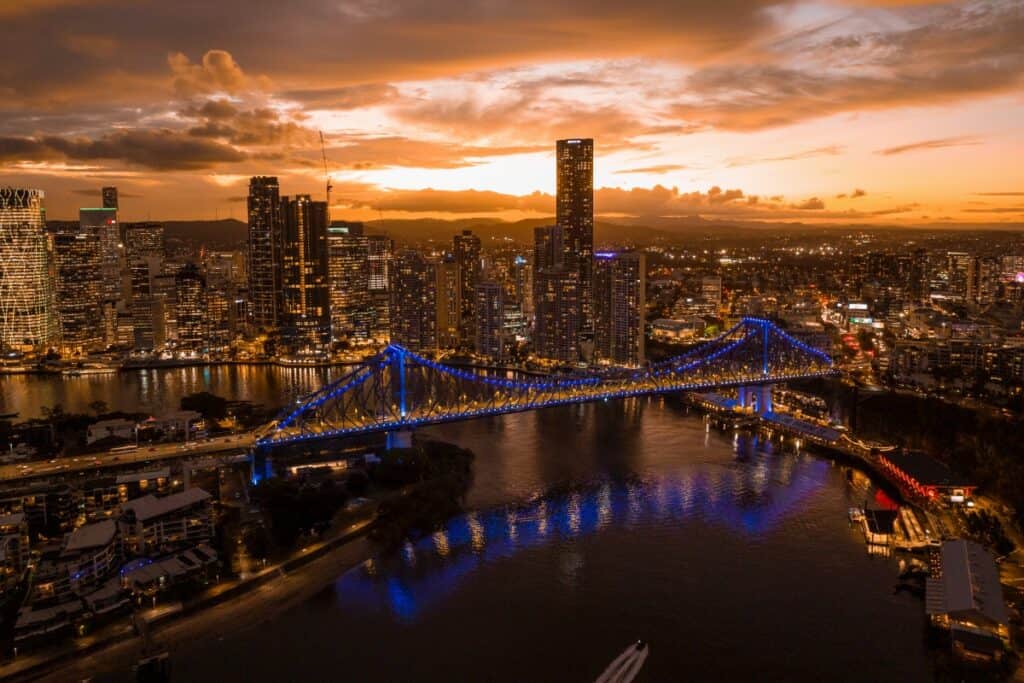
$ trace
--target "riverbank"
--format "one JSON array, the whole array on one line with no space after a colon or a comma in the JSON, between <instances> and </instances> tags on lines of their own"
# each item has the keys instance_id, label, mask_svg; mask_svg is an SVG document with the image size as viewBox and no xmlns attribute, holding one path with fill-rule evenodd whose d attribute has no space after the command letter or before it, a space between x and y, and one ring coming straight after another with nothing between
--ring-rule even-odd
<instances>
[{"instance_id":1,"label":"riverbank","mask_svg":"<svg viewBox=\"0 0 1024 683\"><path fill-rule=\"evenodd\" d=\"M334 536L302 548L291 557L243 579L223 581L187 603L174 603L139 612L140 617L148 623L155 641L172 652L175 645L197 638L223 634L240 614L250 613L263 620L321 588L326 577L334 576L369 559L372 553L365 539L375 519L369 518L351 524ZM110 625L87 637L18 656L0 667L0 678L13 681L45 680L64 681L89 677L99 664L108 667L116 661L119 669L129 670L141 651L142 643L132 627L122 622Z\"/></svg>"}]
</instances>

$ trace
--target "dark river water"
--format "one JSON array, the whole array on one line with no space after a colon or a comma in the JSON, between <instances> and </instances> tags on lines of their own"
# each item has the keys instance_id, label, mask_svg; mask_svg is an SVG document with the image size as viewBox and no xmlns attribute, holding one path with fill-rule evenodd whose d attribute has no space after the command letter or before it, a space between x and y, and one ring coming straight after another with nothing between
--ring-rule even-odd
<instances>
[{"instance_id":1,"label":"dark river water","mask_svg":"<svg viewBox=\"0 0 1024 683\"><path fill-rule=\"evenodd\" d=\"M863 477L850 481L842 467L810 454L784 451L751 437L707 431L702 420L673 399L652 398L560 408L434 427L423 432L471 448L477 455L465 515L450 520L444 530L386 558L376 558L340 576L316 596L260 625L212 642L197 642L174 654L174 680L317 681L591 681L631 640L648 640L651 654L638 681L916 681L931 678L921 600L895 591L896 561L867 555L862 536L846 521L849 506L862 504L868 492ZM69 409L77 408L80 381L113 407L137 405L158 406L175 402L171 393L205 388L231 397L270 402L274 392L301 385L302 370L234 369L158 371L151 379L57 380L67 386L34 387L23 395L3 378L0 389L9 409L59 400Z\"/></svg>"}]
</instances>

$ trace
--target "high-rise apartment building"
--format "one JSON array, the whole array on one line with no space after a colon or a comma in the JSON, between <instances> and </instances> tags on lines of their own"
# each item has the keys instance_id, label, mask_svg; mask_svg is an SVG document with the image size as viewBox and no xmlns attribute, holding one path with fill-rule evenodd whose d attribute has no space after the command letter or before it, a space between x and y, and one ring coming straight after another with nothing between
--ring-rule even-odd
<instances>
[{"instance_id":1,"label":"high-rise apartment building","mask_svg":"<svg viewBox=\"0 0 1024 683\"><path fill-rule=\"evenodd\" d=\"M103 287L103 300L115 306L123 301L123 275L125 271L123 247L120 228L117 217L117 209L112 207L102 208L81 208L79 212L79 222L82 230L96 233L100 240L102 281Z\"/></svg>"},{"instance_id":2,"label":"high-rise apartment building","mask_svg":"<svg viewBox=\"0 0 1024 683\"><path fill-rule=\"evenodd\" d=\"M969 303L979 307L984 307L993 304L997 298L1000 281L1000 262L997 257L981 256L974 256L969 263L967 281L967 299Z\"/></svg>"},{"instance_id":3,"label":"high-rise apartment building","mask_svg":"<svg viewBox=\"0 0 1024 683\"><path fill-rule=\"evenodd\" d=\"M929 256L926 249L916 249L910 256L907 280L907 289L910 299L916 303L922 303L927 301L930 295L930 279Z\"/></svg>"},{"instance_id":4,"label":"high-rise apartment building","mask_svg":"<svg viewBox=\"0 0 1024 683\"><path fill-rule=\"evenodd\" d=\"M564 229L559 225L538 226L534 230L534 271L547 270L565 266Z\"/></svg>"},{"instance_id":5,"label":"high-rise apartment building","mask_svg":"<svg viewBox=\"0 0 1024 683\"><path fill-rule=\"evenodd\" d=\"M534 274L534 296L535 322L534 347L537 356L566 363L576 363L579 359L580 313L580 301L581 291L578 273L564 268L537 270Z\"/></svg>"},{"instance_id":6,"label":"high-rise apartment building","mask_svg":"<svg viewBox=\"0 0 1024 683\"><path fill-rule=\"evenodd\" d=\"M297 195L293 198L285 197L281 198L281 212L283 220L282 278L283 290L283 313L282 342L293 353L322 352L327 350L330 339L330 297L328 283L327 202L313 201L309 195Z\"/></svg>"},{"instance_id":7,"label":"high-rise apartment building","mask_svg":"<svg viewBox=\"0 0 1024 683\"><path fill-rule=\"evenodd\" d=\"M436 274L437 326L438 344L440 348L451 349L459 346L463 321L462 290L462 283L460 266L454 257L446 256L441 259L435 264Z\"/></svg>"},{"instance_id":8,"label":"high-rise apartment building","mask_svg":"<svg viewBox=\"0 0 1024 683\"><path fill-rule=\"evenodd\" d=\"M578 273L580 292L580 332L593 331L592 306L594 207L593 179L594 175L594 147L592 139L565 139L556 142L556 222L563 230L565 267Z\"/></svg>"},{"instance_id":9,"label":"high-rise apartment building","mask_svg":"<svg viewBox=\"0 0 1024 683\"><path fill-rule=\"evenodd\" d=\"M432 351L437 349L437 319L436 266L416 250L402 250L396 253L391 271L391 341L414 351Z\"/></svg>"},{"instance_id":10,"label":"high-rise apartment building","mask_svg":"<svg viewBox=\"0 0 1024 683\"><path fill-rule=\"evenodd\" d=\"M378 339L387 338L390 330L390 287L393 252L393 245L391 239L382 235L368 235L367 239L369 268L369 288L373 313L370 330L371 337Z\"/></svg>"},{"instance_id":11,"label":"high-rise apartment building","mask_svg":"<svg viewBox=\"0 0 1024 683\"><path fill-rule=\"evenodd\" d=\"M178 347L198 351L207 345L207 331L206 282L195 263L187 263L175 274L177 326Z\"/></svg>"},{"instance_id":12,"label":"high-rise apartment building","mask_svg":"<svg viewBox=\"0 0 1024 683\"><path fill-rule=\"evenodd\" d=\"M244 266L240 263L239 252L223 251L213 251L206 255L204 266L206 281L206 306L209 345L211 349L225 349L238 333L241 321L239 317L239 268Z\"/></svg>"},{"instance_id":13,"label":"high-rise apartment building","mask_svg":"<svg viewBox=\"0 0 1024 683\"><path fill-rule=\"evenodd\" d=\"M475 349L477 353L497 362L505 361L504 314L504 290L499 283L492 281L481 281L476 287L474 304L475 312L474 316L476 328L475 332Z\"/></svg>"},{"instance_id":14,"label":"high-rise apartment building","mask_svg":"<svg viewBox=\"0 0 1024 683\"><path fill-rule=\"evenodd\" d=\"M328 255L328 278L330 293L331 339L336 342L350 339L365 340L369 338L373 317L373 309L370 285L369 241L364 234L363 224L358 222L332 221L328 229L327 241Z\"/></svg>"},{"instance_id":15,"label":"high-rise apartment building","mask_svg":"<svg viewBox=\"0 0 1024 683\"><path fill-rule=\"evenodd\" d=\"M164 266L165 252L164 241L164 227L160 222L123 223L124 245L124 255L128 272L129 307L134 333L134 348L143 351L150 351L160 346L156 332L159 325L156 319L162 314L161 307L157 305L154 295L154 279L162 273Z\"/></svg>"},{"instance_id":16,"label":"high-rise apartment building","mask_svg":"<svg viewBox=\"0 0 1024 683\"><path fill-rule=\"evenodd\" d=\"M44 194L41 190L5 187L0 189L0 346L44 348L59 341L59 329L51 270L51 256L45 231Z\"/></svg>"},{"instance_id":17,"label":"high-rise apartment building","mask_svg":"<svg viewBox=\"0 0 1024 683\"><path fill-rule=\"evenodd\" d=\"M701 295L704 301L717 307L721 305L722 301L722 277L715 275L710 276L705 276L701 278Z\"/></svg>"},{"instance_id":18,"label":"high-rise apartment building","mask_svg":"<svg viewBox=\"0 0 1024 683\"><path fill-rule=\"evenodd\" d=\"M248 213L247 268L251 323L256 329L271 330L280 326L282 300L283 228L279 185L276 177L256 176L250 179L247 205Z\"/></svg>"},{"instance_id":19,"label":"high-rise apartment building","mask_svg":"<svg viewBox=\"0 0 1024 683\"><path fill-rule=\"evenodd\" d=\"M949 251L947 255L946 273L947 277L946 286L946 292L949 297L962 301L966 301L968 294L968 285L970 278L970 270L972 266L973 258L970 254L963 252L957 252Z\"/></svg>"},{"instance_id":20,"label":"high-rise apartment building","mask_svg":"<svg viewBox=\"0 0 1024 683\"><path fill-rule=\"evenodd\" d=\"M616 365L635 367L642 365L645 357L644 329L645 319L645 256L638 252L616 253L600 253L596 255L594 276L595 354L597 359Z\"/></svg>"},{"instance_id":21,"label":"high-rise apartment building","mask_svg":"<svg viewBox=\"0 0 1024 683\"><path fill-rule=\"evenodd\" d=\"M460 295L462 311L462 339L468 341L473 337L475 310L474 303L475 289L480 279L481 269L481 240L469 230L464 230L453 238L453 249L454 257L459 269Z\"/></svg>"},{"instance_id":22,"label":"high-rise apartment building","mask_svg":"<svg viewBox=\"0 0 1024 683\"><path fill-rule=\"evenodd\" d=\"M61 337L61 349L67 355L84 354L105 348L105 339L103 325L100 235L94 231L82 231L76 222L59 229L53 236L53 245L55 272L56 300Z\"/></svg>"}]
</instances>

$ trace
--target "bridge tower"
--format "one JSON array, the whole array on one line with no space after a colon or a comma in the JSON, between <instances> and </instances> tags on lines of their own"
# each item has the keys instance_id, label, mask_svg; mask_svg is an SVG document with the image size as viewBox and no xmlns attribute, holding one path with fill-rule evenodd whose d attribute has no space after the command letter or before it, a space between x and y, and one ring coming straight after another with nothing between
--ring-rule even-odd
<instances>
[{"instance_id":1,"label":"bridge tower","mask_svg":"<svg viewBox=\"0 0 1024 683\"><path fill-rule=\"evenodd\" d=\"M392 366L392 376L397 379L397 392L396 401L401 421L405 421L408 415L407 389L408 383L407 378L406 357L407 353L404 347L397 347L389 359ZM386 449L390 450L398 448L412 448L413 427L404 425L386 432Z\"/></svg>"},{"instance_id":2,"label":"bridge tower","mask_svg":"<svg viewBox=\"0 0 1024 683\"><path fill-rule=\"evenodd\" d=\"M738 400L740 407L743 411L751 410L759 415L769 414L773 411L771 385L763 383L756 385L746 385L738 387ZM760 326L762 376L767 378L770 374L770 355L769 348L770 324L768 320L759 320L754 323Z\"/></svg>"}]
</instances>

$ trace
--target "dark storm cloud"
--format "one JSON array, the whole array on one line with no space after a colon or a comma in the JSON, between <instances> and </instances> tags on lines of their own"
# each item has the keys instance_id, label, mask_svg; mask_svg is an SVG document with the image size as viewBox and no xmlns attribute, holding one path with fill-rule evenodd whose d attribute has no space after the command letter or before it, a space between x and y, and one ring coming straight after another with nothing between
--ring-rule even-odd
<instances>
[{"instance_id":1,"label":"dark storm cloud","mask_svg":"<svg viewBox=\"0 0 1024 683\"><path fill-rule=\"evenodd\" d=\"M693 0L682 5L675 0L640 0L627 4L610 0L551 3L544 0L496 0L485 3L467 3L462 0L417 0L402 2L383 0L296 0L285 7L273 0L181 0L172 3L123 1L42 3L5 18L5 39L0 45L0 79L21 98L41 103L75 95L85 97L97 83L140 92L147 86L132 77L164 79L170 54L175 86L182 94L241 89L250 85L238 65L245 64L248 71L304 86L299 91L413 77L427 77L555 58L581 58L654 52L676 54L702 60L756 40L774 23L764 9L769 2L741 0ZM75 52L67 36L100 36L116 41L117 48L108 54Z\"/></svg>"},{"instance_id":2,"label":"dark storm cloud","mask_svg":"<svg viewBox=\"0 0 1024 683\"><path fill-rule=\"evenodd\" d=\"M52 136L34 138L0 137L0 160L7 162L50 160L67 160L87 162L102 161L117 161L156 170L192 170L208 168L219 163L244 161L248 156L231 146L212 141L197 139L170 129L119 131L95 139Z\"/></svg>"}]
</instances>

